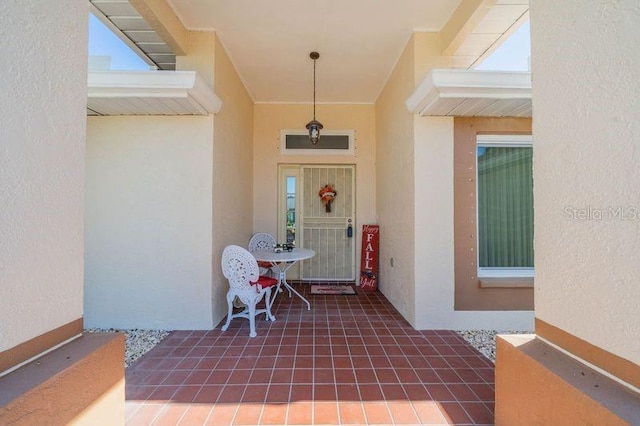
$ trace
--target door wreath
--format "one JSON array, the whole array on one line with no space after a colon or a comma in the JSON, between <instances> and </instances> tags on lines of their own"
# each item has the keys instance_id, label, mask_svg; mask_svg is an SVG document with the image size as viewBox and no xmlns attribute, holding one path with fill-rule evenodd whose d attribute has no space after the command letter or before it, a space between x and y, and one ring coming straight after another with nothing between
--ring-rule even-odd
<instances>
[{"instance_id":1,"label":"door wreath","mask_svg":"<svg viewBox=\"0 0 640 426\"><path fill-rule=\"evenodd\" d=\"M322 203L325 207L325 211L330 214L331 210L331 204L337 194L336 190L335 190L331 184L327 184L321 188L318 194L320 196Z\"/></svg>"}]
</instances>

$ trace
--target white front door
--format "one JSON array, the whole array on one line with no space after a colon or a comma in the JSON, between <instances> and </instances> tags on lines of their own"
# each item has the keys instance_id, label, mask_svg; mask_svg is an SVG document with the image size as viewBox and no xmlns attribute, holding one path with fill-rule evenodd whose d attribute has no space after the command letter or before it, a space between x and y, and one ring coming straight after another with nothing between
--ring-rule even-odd
<instances>
[{"instance_id":1,"label":"white front door","mask_svg":"<svg viewBox=\"0 0 640 426\"><path fill-rule=\"evenodd\" d=\"M315 250L316 256L303 264L302 278L306 280L355 280L355 274L355 204L355 170L353 165L337 166L310 166L302 166L302 175L301 236L303 247ZM322 201L318 191L329 184L335 190L336 194L328 209ZM352 228L350 237L347 230L350 224Z\"/></svg>"},{"instance_id":2,"label":"white front door","mask_svg":"<svg viewBox=\"0 0 640 426\"><path fill-rule=\"evenodd\" d=\"M278 241L295 241L296 246L316 250L316 256L303 262L301 270L291 270L288 276L294 279L330 281L355 281L355 167L351 165L281 165L279 172L279 212ZM328 212L318 192L326 185L331 185L335 190L336 194ZM351 234L347 231L351 224Z\"/></svg>"}]
</instances>

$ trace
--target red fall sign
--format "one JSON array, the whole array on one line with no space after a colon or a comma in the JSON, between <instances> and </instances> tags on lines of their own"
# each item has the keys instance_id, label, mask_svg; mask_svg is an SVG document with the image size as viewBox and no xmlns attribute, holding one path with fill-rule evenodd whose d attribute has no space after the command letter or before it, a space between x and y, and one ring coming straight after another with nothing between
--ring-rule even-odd
<instances>
[{"instance_id":1,"label":"red fall sign","mask_svg":"<svg viewBox=\"0 0 640 426\"><path fill-rule=\"evenodd\" d=\"M379 225L363 225L361 260L360 283L360 288L364 290L377 290L378 276L379 242Z\"/></svg>"}]
</instances>

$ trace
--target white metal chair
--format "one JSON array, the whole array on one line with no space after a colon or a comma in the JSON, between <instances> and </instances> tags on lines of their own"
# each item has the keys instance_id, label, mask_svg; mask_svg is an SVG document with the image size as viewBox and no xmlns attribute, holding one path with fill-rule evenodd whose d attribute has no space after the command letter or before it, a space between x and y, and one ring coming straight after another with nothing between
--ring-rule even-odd
<instances>
[{"instance_id":1,"label":"white metal chair","mask_svg":"<svg viewBox=\"0 0 640 426\"><path fill-rule=\"evenodd\" d=\"M253 235L249 241L248 248L249 252L254 252L258 250L265 250L272 249L276 243L276 239L270 234L261 232ZM273 275L272 266L269 262L260 262L259 260L258 265L260 269L260 274L264 275L268 273Z\"/></svg>"},{"instance_id":2,"label":"white metal chair","mask_svg":"<svg viewBox=\"0 0 640 426\"><path fill-rule=\"evenodd\" d=\"M233 318L247 318L250 323L250 337L256 337L255 324L255 317L264 312L267 320L275 321L275 317L271 313L271 288L279 282L273 278L260 276L257 262L250 252L240 246L230 245L224 249L221 262L224 276L228 280L230 288L227 293L228 311L227 320L222 330L226 332ZM236 297L247 307L242 311L233 315L233 302ZM256 310L256 305L265 297L265 309Z\"/></svg>"}]
</instances>

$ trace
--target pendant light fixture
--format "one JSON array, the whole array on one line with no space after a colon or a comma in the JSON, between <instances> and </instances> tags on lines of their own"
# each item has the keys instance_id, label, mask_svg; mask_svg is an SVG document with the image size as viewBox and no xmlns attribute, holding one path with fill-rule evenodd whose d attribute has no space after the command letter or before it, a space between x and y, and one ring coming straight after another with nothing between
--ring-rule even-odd
<instances>
[{"instance_id":1,"label":"pendant light fixture","mask_svg":"<svg viewBox=\"0 0 640 426\"><path fill-rule=\"evenodd\" d=\"M306 124L306 128L308 129L310 141L315 146L318 142L320 138L320 130L323 129L323 125L318 121L316 119L316 61L320 56L318 52L312 51L309 56L313 61L313 120Z\"/></svg>"}]
</instances>

